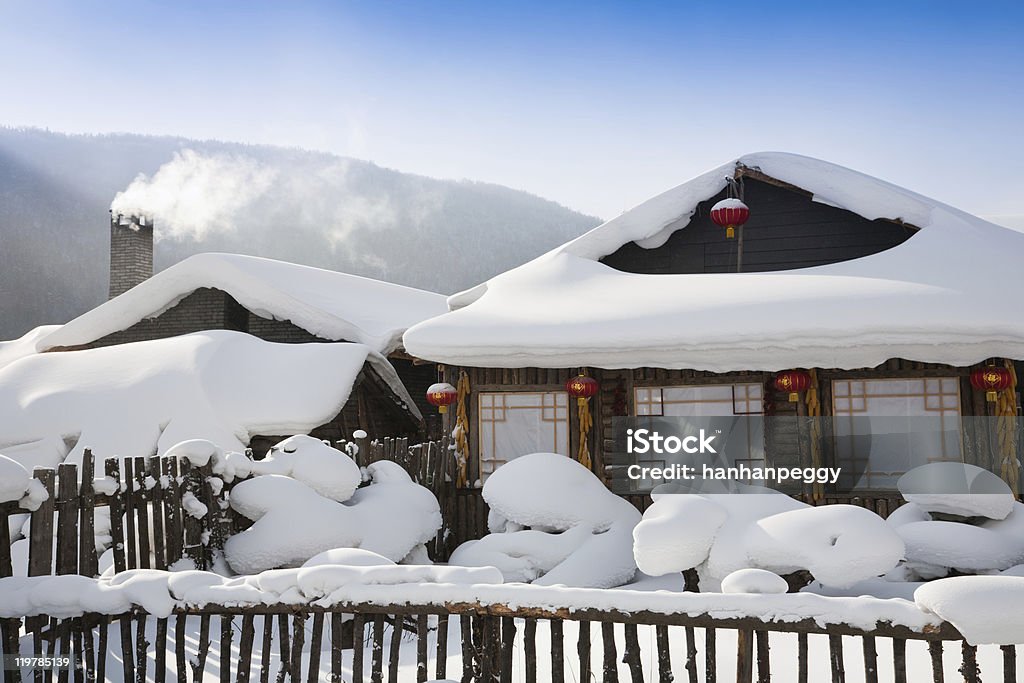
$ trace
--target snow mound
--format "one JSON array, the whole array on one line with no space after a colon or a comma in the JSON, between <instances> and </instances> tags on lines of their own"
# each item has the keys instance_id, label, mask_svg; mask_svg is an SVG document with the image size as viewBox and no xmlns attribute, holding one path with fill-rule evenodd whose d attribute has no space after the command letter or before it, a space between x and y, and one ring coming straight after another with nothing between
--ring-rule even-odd
<instances>
[{"instance_id":1,"label":"snow mound","mask_svg":"<svg viewBox=\"0 0 1024 683\"><path fill-rule=\"evenodd\" d=\"M31 477L28 471L17 462L5 456L0 453L0 503L20 500L25 494L29 487Z\"/></svg>"},{"instance_id":2,"label":"snow mound","mask_svg":"<svg viewBox=\"0 0 1024 683\"><path fill-rule=\"evenodd\" d=\"M389 362L363 345L339 343L277 344L235 331L214 331L93 349L28 356L0 369L0 451L26 465L52 467L65 459L80 463L82 451L89 447L98 458L152 455L188 439L205 439L231 451L242 451L253 435L305 433L333 419L347 402L355 381L366 364L392 386L401 399L414 406Z\"/></svg>"},{"instance_id":3,"label":"snow mound","mask_svg":"<svg viewBox=\"0 0 1024 683\"><path fill-rule=\"evenodd\" d=\"M264 460L252 463L250 468L253 475L274 474L288 476L307 485L322 496L341 502L350 499L361 482L362 476L359 468L351 458L321 441L307 435L297 435L284 440L272 447Z\"/></svg>"},{"instance_id":4,"label":"snow mound","mask_svg":"<svg viewBox=\"0 0 1024 683\"><path fill-rule=\"evenodd\" d=\"M999 477L990 471L971 464L951 462L936 462L913 468L898 479L897 486L904 499L927 511L966 517L979 516L997 520L1005 519L1012 511L1016 500L1010 487Z\"/></svg>"},{"instance_id":5,"label":"snow mound","mask_svg":"<svg viewBox=\"0 0 1024 683\"><path fill-rule=\"evenodd\" d=\"M141 320L158 316L199 288L212 288L227 292L244 307L262 317L288 321L323 339L361 343L379 353L388 353L398 347L403 331L413 324L444 312L445 300L442 295L363 277L275 260L234 254L204 253L192 256L158 273L136 287L84 314L44 336L37 344L40 351L61 347L81 346L133 325Z\"/></svg>"},{"instance_id":6,"label":"snow mound","mask_svg":"<svg viewBox=\"0 0 1024 683\"><path fill-rule=\"evenodd\" d=\"M639 512L626 501L610 492L594 474L574 460L559 454L535 453L517 458L499 467L485 482L482 494L491 509L489 527L492 533L479 540L466 542L457 548L449 561L453 565L498 567L506 581L525 581L540 585L560 585L594 588L608 588L624 584L633 578L637 568L632 553L632 532L640 518Z\"/></svg>"},{"instance_id":7,"label":"snow mound","mask_svg":"<svg viewBox=\"0 0 1024 683\"><path fill-rule=\"evenodd\" d=\"M1005 519L985 521L977 525L959 522L932 520L928 513L909 503L894 512L898 519L889 521L905 543L907 563L971 572L1008 569L1024 562L1024 504L1014 503L1013 510Z\"/></svg>"},{"instance_id":8,"label":"snow mound","mask_svg":"<svg viewBox=\"0 0 1024 683\"><path fill-rule=\"evenodd\" d=\"M785 579L775 573L765 570L753 568L748 568L735 571L724 578L721 584L721 593L761 594L782 594L788 592L788 585Z\"/></svg>"},{"instance_id":9,"label":"snow mound","mask_svg":"<svg viewBox=\"0 0 1024 683\"><path fill-rule=\"evenodd\" d=\"M327 565L363 566L392 565L396 564L391 560L374 552L356 548L335 548L320 553L312 557L302 564L302 567L309 567Z\"/></svg>"},{"instance_id":10,"label":"snow mound","mask_svg":"<svg viewBox=\"0 0 1024 683\"><path fill-rule=\"evenodd\" d=\"M770 516L755 522L745 535L744 544L751 559L760 567L786 573L805 568L824 585L842 588L863 580L881 575L895 567L904 556L904 544L899 535L876 514L864 508L850 505L829 505L799 509Z\"/></svg>"},{"instance_id":11,"label":"snow mound","mask_svg":"<svg viewBox=\"0 0 1024 683\"><path fill-rule=\"evenodd\" d=\"M284 474L262 474L237 484L231 491L230 506L240 514L254 522L251 527L229 538L225 544L225 557L235 572L249 574L282 567L298 567L315 556L341 548L357 548L373 552L393 562L401 561L419 546L432 538L441 525L439 505L430 491L414 483L401 467L391 462L378 462L369 466L370 484L351 493L345 501L333 497L354 489L359 477L359 470L347 455L312 439L295 440L289 439L274 447L287 457L276 464L292 473L297 469L303 478L313 477L312 463L320 477L319 490L307 481ZM299 466L307 455L311 461ZM282 447L290 442L288 453Z\"/></svg>"},{"instance_id":12,"label":"snow mound","mask_svg":"<svg viewBox=\"0 0 1024 683\"><path fill-rule=\"evenodd\" d=\"M779 493L747 493L743 494L659 494L634 531L637 566L647 573L659 575L696 568L704 578L720 581L738 570L757 567L782 574L804 569L824 584L841 587L882 574L895 566L903 556L903 544L898 534L877 515L860 507L841 505L812 507Z\"/></svg>"},{"instance_id":13,"label":"snow mound","mask_svg":"<svg viewBox=\"0 0 1024 683\"><path fill-rule=\"evenodd\" d=\"M914 600L918 607L926 613L934 614L953 625L972 645L989 644L1011 645L1024 642L1024 611L1018 608L1024 601L1024 578L1013 576L968 576L942 579L924 584L915 591Z\"/></svg>"},{"instance_id":14,"label":"snow mound","mask_svg":"<svg viewBox=\"0 0 1024 683\"><path fill-rule=\"evenodd\" d=\"M728 513L721 505L696 495L666 495L658 498L643 515L642 522L636 526L633 533L636 563L642 572L655 576L660 576L696 567L706 560L720 528L728 518ZM685 529L679 528L682 520L690 520Z\"/></svg>"}]
</instances>

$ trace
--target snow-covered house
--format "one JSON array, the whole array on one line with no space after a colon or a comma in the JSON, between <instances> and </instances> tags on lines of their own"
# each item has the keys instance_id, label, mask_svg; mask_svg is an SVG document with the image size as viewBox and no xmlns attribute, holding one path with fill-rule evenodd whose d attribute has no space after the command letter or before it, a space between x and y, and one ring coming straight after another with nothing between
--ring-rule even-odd
<instances>
[{"instance_id":1,"label":"snow-covered house","mask_svg":"<svg viewBox=\"0 0 1024 683\"><path fill-rule=\"evenodd\" d=\"M446 311L444 296L372 279L274 260L234 254L206 253L193 256L152 275L152 223L118 217L111 219L110 300L59 327L45 330L34 336L35 349L40 353L89 350L165 339L214 330L241 332L264 341L288 344L326 343L358 345L364 358L351 386L344 387L345 408L313 431L323 439L348 437L356 426L375 436L423 436L422 412L411 395L422 401L426 387L437 379L433 366L415 363L401 348L401 335L410 325ZM252 445L258 453L285 432L256 435ZM245 370L256 378L269 371L257 363L265 354L259 351L250 356L254 363ZM340 368L324 368L323 378L334 376Z\"/></svg>"},{"instance_id":2,"label":"snow-covered house","mask_svg":"<svg viewBox=\"0 0 1024 683\"><path fill-rule=\"evenodd\" d=\"M957 437L929 459L970 459L1000 472L997 448L975 448L959 425L964 417L1016 412L1017 395L1008 388L996 404L970 382L971 372L988 363L1010 368L1024 357L1024 317L1015 293L1024 289L1024 235L877 179L825 162L791 154L761 153L739 158L651 199L549 253L448 299L450 312L411 327L403 340L412 355L443 364L450 382L467 377L471 392L463 404L468 418L469 482L480 482L501 463L531 451L577 454L580 419L563 385L581 370L599 381L600 391L590 402L594 425L588 436L595 469L623 494L638 488L624 477L611 433L614 416L667 415L823 415L832 431L808 440L795 429L766 429L764 439L750 445L750 459L780 466L824 464L856 468L862 496L891 491L902 468L886 454L858 447L870 440L871 421L854 418L875 415L945 419ZM749 207L751 217L735 240L709 218L712 205L738 193ZM807 404L808 391L795 403L775 387L776 372L802 368L813 380L813 406ZM1017 479L1017 468L1007 459L1003 475Z\"/></svg>"}]
</instances>

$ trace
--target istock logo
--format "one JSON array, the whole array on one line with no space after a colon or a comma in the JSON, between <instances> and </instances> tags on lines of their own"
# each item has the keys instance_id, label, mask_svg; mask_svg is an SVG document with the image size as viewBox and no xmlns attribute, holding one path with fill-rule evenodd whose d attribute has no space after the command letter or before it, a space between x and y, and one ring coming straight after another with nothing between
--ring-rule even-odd
<instances>
[{"instance_id":1,"label":"istock logo","mask_svg":"<svg viewBox=\"0 0 1024 683\"><path fill-rule=\"evenodd\" d=\"M635 430L631 428L626 430L627 440L627 452L634 454L677 454L681 452L689 454L718 454L712 442L720 431L709 436L703 428L699 430L699 435L692 435L680 438L674 435L663 437L659 432L641 428Z\"/></svg>"}]
</instances>

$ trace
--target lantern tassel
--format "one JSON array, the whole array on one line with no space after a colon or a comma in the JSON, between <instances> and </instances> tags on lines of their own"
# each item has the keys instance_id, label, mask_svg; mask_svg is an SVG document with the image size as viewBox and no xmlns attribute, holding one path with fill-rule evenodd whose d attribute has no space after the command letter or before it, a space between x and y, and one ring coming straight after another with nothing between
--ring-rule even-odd
<instances>
[{"instance_id":1,"label":"lantern tassel","mask_svg":"<svg viewBox=\"0 0 1024 683\"><path fill-rule=\"evenodd\" d=\"M727 225L726 235L727 239L733 239L735 236L735 229L733 225L729 225L728 227Z\"/></svg>"}]
</instances>

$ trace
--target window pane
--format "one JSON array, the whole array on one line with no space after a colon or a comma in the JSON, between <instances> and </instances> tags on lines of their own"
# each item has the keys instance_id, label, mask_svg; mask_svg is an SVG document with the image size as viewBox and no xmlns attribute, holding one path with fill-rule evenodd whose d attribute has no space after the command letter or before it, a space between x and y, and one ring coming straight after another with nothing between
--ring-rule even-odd
<instances>
[{"instance_id":1,"label":"window pane","mask_svg":"<svg viewBox=\"0 0 1024 683\"><path fill-rule=\"evenodd\" d=\"M899 476L915 466L930 462L962 460L959 385L955 378L928 378L922 379L870 380L845 380L833 382L833 405L837 463L843 470L844 486L853 488L894 489Z\"/></svg>"},{"instance_id":2,"label":"window pane","mask_svg":"<svg viewBox=\"0 0 1024 683\"><path fill-rule=\"evenodd\" d=\"M551 452L569 455L568 397L564 391L552 392L492 392L479 394L479 445L481 478L484 479L500 465L519 456L536 452Z\"/></svg>"},{"instance_id":3,"label":"window pane","mask_svg":"<svg viewBox=\"0 0 1024 683\"><path fill-rule=\"evenodd\" d=\"M691 417L697 418L736 417L722 424L727 436L729 464L745 464L751 467L764 467L765 458L763 426L758 419L753 421L743 416L763 414L763 386L759 383L684 386L639 387L634 390L635 415L642 416ZM651 453L637 456L635 462L643 466L660 467L674 463L683 456L674 456ZM637 480L628 479L630 490L639 490L643 483Z\"/></svg>"}]
</instances>

